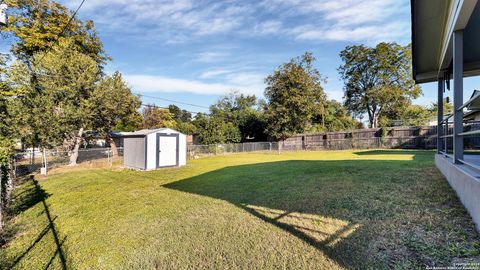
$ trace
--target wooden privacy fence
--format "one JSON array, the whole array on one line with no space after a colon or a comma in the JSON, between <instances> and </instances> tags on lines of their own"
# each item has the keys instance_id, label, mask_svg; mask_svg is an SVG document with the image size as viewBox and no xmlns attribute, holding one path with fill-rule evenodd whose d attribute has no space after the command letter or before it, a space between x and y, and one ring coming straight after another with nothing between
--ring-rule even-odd
<instances>
[{"instance_id":1,"label":"wooden privacy fence","mask_svg":"<svg viewBox=\"0 0 480 270\"><path fill-rule=\"evenodd\" d=\"M333 150L366 149L382 148L389 149L435 149L437 146L437 126L426 126L424 127L396 127L380 129L362 129L350 131L334 132L311 134L303 134L290 137L283 141L273 142L250 142L231 144L195 145L191 144L187 146L187 157L191 159L206 155L215 155L229 153L266 151L271 152L311 150ZM464 142L466 149L480 149L480 135L466 136ZM480 122L470 122L465 125L465 131L480 130ZM447 138L448 149L452 149L452 138ZM451 134L453 126L449 126L449 133Z\"/></svg>"},{"instance_id":2,"label":"wooden privacy fence","mask_svg":"<svg viewBox=\"0 0 480 270\"><path fill-rule=\"evenodd\" d=\"M320 133L312 134L303 134L290 137L281 143L281 147L286 150L290 148L297 148L301 144L301 149L308 150L323 149L327 150L344 149L392 148L413 149L434 149L437 145L437 126L423 126L421 127L397 127L369 129L361 129L349 131ZM465 147L469 149L480 149L480 136L476 135L465 137ZM480 130L480 121L467 122L465 126L465 131ZM447 138L448 147L451 148L452 142L452 138ZM449 126L449 131L451 135L453 126Z\"/></svg>"}]
</instances>

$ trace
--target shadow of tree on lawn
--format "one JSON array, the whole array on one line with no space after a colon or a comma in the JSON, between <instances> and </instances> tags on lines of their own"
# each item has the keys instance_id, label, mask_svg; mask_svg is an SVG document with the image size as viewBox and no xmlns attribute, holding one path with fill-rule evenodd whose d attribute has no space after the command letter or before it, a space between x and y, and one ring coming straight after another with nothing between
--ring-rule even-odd
<instances>
[{"instance_id":1,"label":"shadow of tree on lawn","mask_svg":"<svg viewBox=\"0 0 480 270\"><path fill-rule=\"evenodd\" d=\"M8 210L9 217L13 217L41 203L43 215L44 213L48 223L32 241L31 243L22 253L18 254L13 258L8 258L0 257L0 269L10 269L14 268L26 258L28 258L29 253L51 232L54 241L55 251L50 258L45 264L44 269L49 269L52 265L58 256L60 267L65 270L68 269L66 254L63 247L65 241L67 237L66 236L61 239L55 224L56 216L53 218L46 200L49 196L34 177L33 175L22 178L23 190L13 195L13 203ZM9 229L11 236L19 231L13 223ZM9 244L7 242L3 244Z\"/></svg>"},{"instance_id":2,"label":"shadow of tree on lawn","mask_svg":"<svg viewBox=\"0 0 480 270\"><path fill-rule=\"evenodd\" d=\"M332 161L296 160L235 166L228 167L183 180L163 185L168 188L228 201L256 217L289 233L318 249L344 267L359 268L375 266L379 257L372 256L376 224L383 220L393 218L402 210L398 206L409 207L408 197L397 196L415 180L411 177L400 177L411 168L419 167L413 159L406 160L346 160ZM424 158L432 158L431 153ZM388 150L386 154L392 154Z\"/></svg>"}]
</instances>

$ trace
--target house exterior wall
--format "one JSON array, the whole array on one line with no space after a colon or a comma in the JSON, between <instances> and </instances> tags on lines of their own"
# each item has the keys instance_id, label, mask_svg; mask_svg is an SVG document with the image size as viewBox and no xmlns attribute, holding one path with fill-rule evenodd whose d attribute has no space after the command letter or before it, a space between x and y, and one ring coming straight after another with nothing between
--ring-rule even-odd
<instances>
[{"instance_id":1,"label":"house exterior wall","mask_svg":"<svg viewBox=\"0 0 480 270\"><path fill-rule=\"evenodd\" d=\"M455 191L460 200L467 210L472 218L478 231L480 231L480 180L472 175L477 175L469 171L466 165L453 164L452 161L438 154L435 157L435 162L436 166L445 177L451 186Z\"/></svg>"},{"instance_id":2,"label":"house exterior wall","mask_svg":"<svg viewBox=\"0 0 480 270\"><path fill-rule=\"evenodd\" d=\"M141 169L141 170L145 169L145 137L128 137L130 138L125 138L124 143L124 167L132 169Z\"/></svg>"}]
</instances>

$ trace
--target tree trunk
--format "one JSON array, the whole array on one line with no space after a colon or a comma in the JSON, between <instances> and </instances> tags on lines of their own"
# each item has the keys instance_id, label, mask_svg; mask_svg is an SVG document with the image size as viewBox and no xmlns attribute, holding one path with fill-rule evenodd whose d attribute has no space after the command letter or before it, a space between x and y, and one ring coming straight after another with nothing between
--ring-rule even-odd
<instances>
[{"instance_id":1,"label":"tree trunk","mask_svg":"<svg viewBox=\"0 0 480 270\"><path fill-rule=\"evenodd\" d=\"M0 232L2 231L3 227L3 212L4 208L3 201L4 201L3 194L3 171L2 164L0 164Z\"/></svg>"},{"instance_id":2,"label":"tree trunk","mask_svg":"<svg viewBox=\"0 0 480 270\"><path fill-rule=\"evenodd\" d=\"M68 166L73 166L77 165L77 161L79 153L79 150L83 133L83 127L79 129L77 137L75 139L74 147L70 156L70 162Z\"/></svg>"},{"instance_id":3,"label":"tree trunk","mask_svg":"<svg viewBox=\"0 0 480 270\"><path fill-rule=\"evenodd\" d=\"M110 145L110 146L112 153L112 157L117 157L118 155L118 148L114 139L112 138L107 134L106 139L106 140Z\"/></svg>"},{"instance_id":4,"label":"tree trunk","mask_svg":"<svg viewBox=\"0 0 480 270\"><path fill-rule=\"evenodd\" d=\"M371 110L369 109L371 108L367 108L368 117L369 123L369 128L374 128L374 123L373 114Z\"/></svg>"},{"instance_id":5,"label":"tree trunk","mask_svg":"<svg viewBox=\"0 0 480 270\"><path fill-rule=\"evenodd\" d=\"M33 143L32 148L32 152L30 156L31 160L30 166L30 170L34 170L35 160L35 146Z\"/></svg>"},{"instance_id":6,"label":"tree trunk","mask_svg":"<svg viewBox=\"0 0 480 270\"><path fill-rule=\"evenodd\" d=\"M325 106L322 106L322 113L321 111L322 117L321 115L322 119L322 128L325 129Z\"/></svg>"},{"instance_id":7,"label":"tree trunk","mask_svg":"<svg viewBox=\"0 0 480 270\"><path fill-rule=\"evenodd\" d=\"M11 195L13 190L14 184L14 178L12 172L12 165L10 160L5 164L0 164L0 232L2 231L4 222L4 211L8 206L11 199Z\"/></svg>"},{"instance_id":8,"label":"tree trunk","mask_svg":"<svg viewBox=\"0 0 480 270\"><path fill-rule=\"evenodd\" d=\"M14 187L14 180L13 173L12 168L13 170L12 162L9 158L7 165L6 163L7 169L7 180L6 199L6 204L7 208L9 204L10 203L12 194Z\"/></svg>"},{"instance_id":9,"label":"tree trunk","mask_svg":"<svg viewBox=\"0 0 480 270\"><path fill-rule=\"evenodd\" d=\"M373 121L372 125L373 123L373 128L378 128L378 114L374 114L373 117Z\"/></svg>"}]
</instances>

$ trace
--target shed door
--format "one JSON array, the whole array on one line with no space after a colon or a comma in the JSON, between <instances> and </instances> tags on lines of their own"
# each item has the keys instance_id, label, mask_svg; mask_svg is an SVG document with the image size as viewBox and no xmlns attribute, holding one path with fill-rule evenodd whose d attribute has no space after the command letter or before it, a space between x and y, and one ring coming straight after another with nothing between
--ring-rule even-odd
<instances>
[{"instance_id":1,"label":"shed door","mask_svg":"<svg viewBox=\"0 0 480 270\"><path fill-rule=\"evenodd\" d=\"M159 133L158 138L159 153L158 156L158 167L178 166L177 165L177 157L178 153L177 148L178 136L174 135L160 135Z\"/></svg>"}]
</instances>

